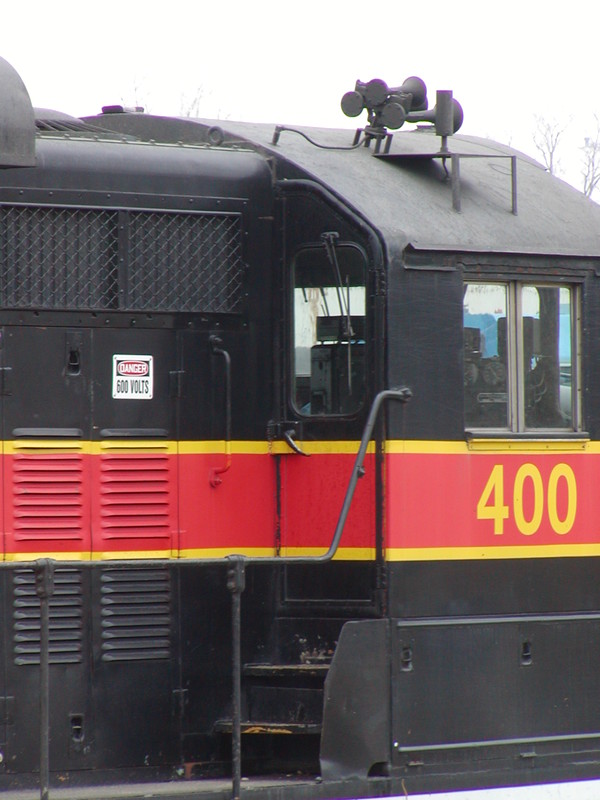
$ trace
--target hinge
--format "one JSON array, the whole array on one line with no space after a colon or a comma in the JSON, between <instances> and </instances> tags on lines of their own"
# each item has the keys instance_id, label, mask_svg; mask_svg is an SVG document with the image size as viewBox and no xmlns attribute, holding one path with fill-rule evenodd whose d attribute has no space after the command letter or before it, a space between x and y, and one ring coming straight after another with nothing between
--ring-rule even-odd
<instances>
[{"instance_id":1,"label":"hinge","mask_svg":"<svg viewBox=\"0 0 600 800\"><path fill-rule=\"evenodd\" d=\"M383 270L377 270L375 273L375 296L385 296L387 291L387 287L386 274Z\"/></svg>"},{"instance_id":2,"label":"hinge","mask_svg":"<svg viewBox=\"0 0 600 800\"><path fill-rule=\"evenodd\" d=\"M188 688L177 688L172 690L173 705L173 709L176 715L181 719L184 715L185 707L188 701Z\"/></svg>"},{"instance_id":3,"label":"hinge","mask_svg":"<svg viewBox=\"0 0 600 800\"><path fill-rule=\"evenodd\" d=\"M10 725L14 725L14 702L15 698L12 696L0 696L0 724Z\"/></svg>"},{"instance_id":4,"label":"hinge","mask_svg":"<svg viewBox=\"0 0 600 800\"><path fill-rule=\"evenodd\" d=\"M183 370L174 370L169 372L169 393L171 397L177 398L181 398L183 394L183 380L185 373Z\"/></svg>"},{"instance_id":5,"label":"hinge","mask_svg":"<svg viewBox=\"0 0 600 800\"><path fill-rule=\"evenodd\" d=\"M5 396L12 394L12 367L0 367L0 395Z\"/></svg>"}]
</instances>

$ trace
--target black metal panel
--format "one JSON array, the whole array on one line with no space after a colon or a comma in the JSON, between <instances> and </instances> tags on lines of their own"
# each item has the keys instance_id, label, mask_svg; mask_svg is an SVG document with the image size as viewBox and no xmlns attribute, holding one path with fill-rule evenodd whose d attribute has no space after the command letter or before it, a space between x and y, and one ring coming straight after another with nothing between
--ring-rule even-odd
<instances>
[{"instance_id":1,"label":"black metal panel","mask_svg":"<svg viewBox=\"0 0 600 800\"><path fill-rule=\"evenodd\" d=\"M493 560L396 562L389 565L389 611L391 616L403 618L484 615L543 614L565 612L594 612L600 609L600 592L597 578L599 565L598 558L573 558L506 559Z\"/></svg>"},{"instance_id":2,"label":"black metal panel","mask_svg":"<svg viewBox=\"0 0 600 800\"><path fill-rule=\"evenodd\" d=\"M93 331L92 355L94 388L93 407L93 422L94 438L102 438L102 431L106 429L117 429L162 430L164 438L176 438L176 398L171 396L170 372L178 369L175 331L171 330L135 329L136 319L132 316L129 330L109 329ZM151 399L122 399L113 397L113 359L114 355L151 356L153 360L153 382Z\"/></svg>"},{"instance_id":3,"label":"black metal panel","mask_svg":"<svg viewBox=\"0 0 600 800\"><path fill-rule=\"evenodd\" d=\"M518 745L522 753L553 745L582 751L600 749L600 677L597 666L600 655L600 614L591 618L543 617L461 619L432 621L396 622L393 639L392 722L394 746L394 768L401 768L418 761L422 772L465 759L464 749L487 745L488 752L480 751L479 760L493 762L498 756L497 747Z\"/></svg>"},{"instance_id":4,"label":"black metal panel","mask_svg":"<svg viewBox=\"0 0 600 800\"><path fill-rule=\"evenodd\" d=\"M95 721L93 755L94 766L101 769L120 767L158 767L179 762L179 731L180 722L174 690L178 687L178 642L175 606L171 600L177 589L172 585L176 578L172 570L141 567L136 569L116 568L108 566L93 570L92 610L93 649L93 697Z\"/></svg>"},{"instance_id":5,"label":"black metal panel","mask_svg":"<svg viewBox=\"0 0 600 800\"><path fill-rule=\"evenodd\" d=\"M50 761L53 770L63 770L89 768L94 736L91 708L91 673L89 628L85 620L90 607L88 572L59 566L55 572L55 592L50 601ZM9 736L4 754L5 769L10 773L33 773L39 769L40 672L40 603L36 594L33 568L15 566L15 570L5 571L6 581L5 630L13 632L11 652L5 663L7 680L13 697L9 707Z\"/></svg>"},{"instance_id":6,"label":"black metal panel","mask_svg":"<svg viewBox=\"0 0 600 800\"><path fill-rule=\"evenodd\" d=\"M181 729L184 761L218 761L217 741L211 740L214 722L231 716L232 679L231 668L231 595L226 586L226 566L214 565L198 571L194 569L180 570L181 604L181 695ZM245 614L250 614L250 624L259 636L260 626L250 609L248 599L245 595L241 608L244 615L243 631L248 631ZM263 584L264 598L268 598L268 584ZM225 758L230 758L230 746L225 752Z\"/></svg>"},{"instance_id":7,"label":"black metal panel","mask_svg":"<svg viewBox=\"0 0 600 800\"><path fill-rule=\"evenodd\" d=\"M78 205L85 196L85 204L117 207L165 208L189 210L204 209L210 200L214 209L225 210L228 198L242 198L255 204L257 214L267 213L272 200L271 173L268 164L262 156L246 151L225 152L219 149L148 146L139 146L121 141L99 141L91 137L76 142L62 137L41 137L37 142L39 168L32 170L7 169L3 171L0 195L5 202L12 196L17 203L29 202L29 188L47 192L44 204ZM96 192L104 193L104 200L86 202ZM66 192L79 200L63 201ZM180 197L185 197L187 202L181 203ZM11 187L17 187L17 191L11 193Z\"/></svg>"},{"instance_id":8,"label":"black metal panel","mask_svg":"<svg viewBox=\"0 0 600 800\"><path fill-rule=\"evenodd\" d=\"M398 260L392 266L388 280L388 381L390 386L408 386L412 392L411 402L405 405L392 404L389 414L388 436L393 439L409 438L424 439L464 439L462 307L463 293L461 272L424 271L404 270Z\"/></svg>"},{"instance_id":9,"label":"black metal panel","mask_svg":"<svg viewBox=\"0 0 600 800\"><path fill-rule=\"evenodd\" d=\"M49 328L28 326L6 326L3 331L4 363L11 368L9 384L4 393L3 438L9 441L15 438L14 430L32 428L50 428L78 430L84 439L90 436L90 394L91 358L89 336L84 330L64 327ZM76 351L78 360L75 370L72 358Z\"/></svg>"},{"instance_id":10,"label":"black metal panel","mask_svg":"<svg viewBox=\"0 0 600 800\"><path fill-rule=\"evenodd\" d=\"M386 774L391 758L390 720L389 645L389 624L385 619L371 621L349 622L343 627L337 649L326 680L321 751L321 770L324 780Z\"/></svg>"},{"instance_id":11,"label":"black metal panel","mask_svg":"<svg viewBox=\"0 0 600 800\"><path fill-rule=\"evenodd\" d=\"M289 613L298 612L299 608L318 605L321 614L337 613L333 609L352 608L353 612L360 614L359 607L374 609L375 601L374 589L375 583L375 566L374 562L334 561L328 564L321 565L317 568L307 565L286 565L282 572L282 601L283 609L289 609Z\"/></svg>"}]
</instances>

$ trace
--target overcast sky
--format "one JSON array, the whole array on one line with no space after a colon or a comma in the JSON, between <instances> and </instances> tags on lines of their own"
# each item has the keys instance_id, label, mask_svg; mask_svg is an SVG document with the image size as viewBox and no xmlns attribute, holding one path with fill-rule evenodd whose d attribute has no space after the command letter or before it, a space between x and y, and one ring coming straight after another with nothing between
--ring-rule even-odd
<instances>
[{"instance_id":1,"label":"overcast sky","mask_svg":"<svg viewBox=\"0 0 600 800\"><path fill-rule=\"evenodd\" d=\"M532 0L489 2L482 0L279 0L170 0L102 0L101 4L80 0L33 0L2 5L0 54L20 72L35 106L57 108L77 116L98 113L102 105L115 103L142 104L153 113L180 114L201 94L200 116L294 124L350 127L358 123L343 116L339 106L340 98L359 79L381 78L394 87L413 74L425 79L432 100L437 89L451 89L465 110L463 132L497 138L535 156L533 141L536 115L566 126L561 158L565 177L580 187L580 146L595 130L594 114L600 115L598 84L600 5L596 0L571 0L567 3Z\"/></svg>"}]
</instances>

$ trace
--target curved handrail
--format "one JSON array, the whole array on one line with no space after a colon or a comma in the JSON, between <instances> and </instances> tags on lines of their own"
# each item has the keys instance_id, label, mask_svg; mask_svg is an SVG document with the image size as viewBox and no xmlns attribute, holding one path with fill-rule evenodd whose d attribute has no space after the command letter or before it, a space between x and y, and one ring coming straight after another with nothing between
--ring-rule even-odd
<instances>
[{"instance_id":1,"label":"curved handrail","mask_svg":"<svg viewBox=\"0 0 600 800\"><path fill-rule=\"evenodd\" d=\"M412 393L408 386L396 389L390 389L379 392L374 399L363 433L344 500L331 544L327 552L320 556L280 559L287 561L297 562L301 560L310 563L319 563L331 561L338 548L354 494L358 479L364 475L364 469L363 464L366 453L379 412L384 402L388 400L394 400L405 403L412 397Z\"/></svg>"},{"instance_id":2,"label":"curved handrail","mask_svg":"<svg viewBox=\"0 0 600 800\"><path fill-rule=\"evenodd\" d=\"M216 487L220 485L222 481L221 475L228 471L231 467L232 461L231 441L232 437L231 408L231 359L229 353L221 347L222 341L217 335L211 335L209 340L213 354L220 355L223 357L225 366L225 414L226 418L225 423L225 465L221 467L214 467L210 469L209 479L211 487Z\"/></svg>"}]
</instances>

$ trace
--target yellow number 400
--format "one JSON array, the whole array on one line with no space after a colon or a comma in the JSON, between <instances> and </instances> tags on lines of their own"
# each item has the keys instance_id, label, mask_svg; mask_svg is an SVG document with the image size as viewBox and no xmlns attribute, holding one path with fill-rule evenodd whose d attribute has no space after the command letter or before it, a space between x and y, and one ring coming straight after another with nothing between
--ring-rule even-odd
<instances>
[{"instance_id":1,"label":"yellow number 400","mask_svg":"<svg viewBox=\"0 0 600 800\"><path fill-rule=\"evenodd\" d=\"M512 495L512 513L518 530L524 535L532 535L539 530L543 516L545 503L547 509L549 522L553 531L561 535L568 533L574 525L577 508L577 486L574 472L570 466L563 463L555 465L550 474L546 494L544 490L543 479L536 465L526 462L518 470L515 476ZM477 519L494 521L494 534L498 535L504 533L504 521L510 517L510 507L504 503L504 465L494 465L477 505ZM565 480L567 496L566 513L561 519L558 510L558 487L561 480ZM531 484L533 503L530 517L526 517L524 507L525 487L527 483Z\"/></svg>"}]
</instances>

